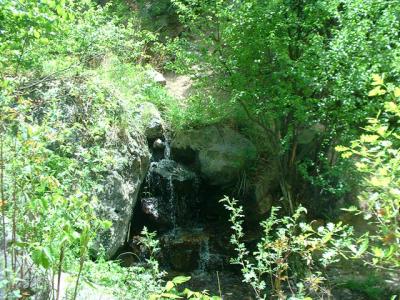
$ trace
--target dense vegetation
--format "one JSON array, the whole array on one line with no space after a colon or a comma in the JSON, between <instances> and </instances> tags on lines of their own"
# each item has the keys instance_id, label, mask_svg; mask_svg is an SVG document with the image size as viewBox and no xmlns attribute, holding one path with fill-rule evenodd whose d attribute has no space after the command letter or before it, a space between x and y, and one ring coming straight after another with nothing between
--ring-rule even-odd
<instances>
[{"instance_id":1,"label":"dense vegetation","mask_svg":"<svg viewBox=\"0 0 400 300\"><path fill-rule=\"evenodd\" d=\"M144 228L138 242L145 258L133 266L123 267L108 256L105 238L114 222L101 199L107 192L105 183L110 173L119 172L128 177L143 166L141 161L130 161L129 154L146 157L148 151L138 149L145 143L146 117L138 117L141 104L151 102L160 110L172 134L213 125L230 127L247 137L257 148L257 160L238 175L245 188L230 187L232 192L222 200L230 216L233 233L231 241L236 253L232 260L241 270L243 282L252 288L257 299L310 299L329 296L325 267L346 260L377 272L379 276L399 276L400 258L399 122L400 116L400 7L396 1L378 0L321 0L229 1L213 0L129 1L53 0L1 0L0 5L0 170L1 247L0 296L9 299L84 299L80 291L91 288L116 299L220 299L207 293L181 288L190 278L182 276L167 280L157 261L160 249L156 234ZM242 207L249 189L254 183L278 187L272 190L272 207L263 217L256 245L246 244L245 212ZM190 76L193 83L188 98L177 100L148 76L153 68ZM364 227L352 229L352 222L339 221L344 209L353 218L364 216ZM156 17L164 13L168 21L160 25ZM66 291L61 288L63 281L73 282Z\"/></svg>"}]
</instances>

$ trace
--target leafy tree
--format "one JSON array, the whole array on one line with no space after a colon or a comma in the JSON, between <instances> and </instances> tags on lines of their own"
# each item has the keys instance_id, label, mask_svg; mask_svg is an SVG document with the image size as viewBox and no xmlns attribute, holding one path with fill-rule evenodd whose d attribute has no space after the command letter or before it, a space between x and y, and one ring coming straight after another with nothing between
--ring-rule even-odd
<instances>
[{"instance_id":1,"label":"leafy tree","mask_svg":"<svg viewBox=\"0 0 400 300\"><path fill-rule=\"evenodd\" d=\"M29 67L39 58L35 55L32 55L31 49L35 47L46 47L52 38L61 33L63 28L64 23L68 20L73 20L75 17L71 8L73 1L58 0L40 1L19 1L5 0L0 2L0 26L1 30L0 41L0 74L13 68L16 72L20 67Z\"/></svg>"},{"instance_id":2,"label":"leafy tree","mask_svg":"<svg viewBox=\"0 0 400 300\"><path fill-rule=\"evenodd\" d=\"M334 147L339 141L347 142L368 115L382 105L382 100L371 101L365 94L371 72L379 70L389 72L391 77L398 78L399 31L400 27L399 8L393 1L373 0L364 1L324 0L310 2L298 0L258 1L194 1L174 0L182 21L186 25L188 38L175 42L172 49L185 49L176 54L176 67L179 71L193 73L203 85L202 95L207 93L217 100L211 102L203 96L198 98L205 108L201 111L205 119L215 119L215 115L219 116L218 120L235 118L238 123L251 128L247 131L258 144L260 149L278 168L280 186L287 208L293 211L296 203L309 196L300 194L304 182L301 177L310 179L314 178L313 182L326 198L332 195L341 196L348 190L348 182L344 177L343 163L338 163L339 158L335 154ZM309 131L314 132L310 141L306 142L304 136ZM311 148L304 147L304 143L313 144Z\"/></svg>"}]
</instances>

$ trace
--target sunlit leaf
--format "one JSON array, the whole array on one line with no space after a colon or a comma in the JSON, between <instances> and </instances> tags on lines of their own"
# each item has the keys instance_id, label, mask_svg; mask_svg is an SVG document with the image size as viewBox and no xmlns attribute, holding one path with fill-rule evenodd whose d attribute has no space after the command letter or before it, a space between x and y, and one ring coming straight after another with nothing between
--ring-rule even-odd
<instances>
[{"instance_id":1,"label":"sunlit leaf","mask_svg":"<svg viewBox=\"0 0 400 300\"><path fill-rule=\"evenodd\" d=\"M174 288L174 283L172 281L168 281L166 284L165 289L167 291L169 291Z\"/></svg>"},{"instance_id":2,"label":"sunlit leaf","mask_svg":"<svg viewBox=\"0 0 400 300\"><path fill-rule=\"evenodd\" d=\"M384 82L383 78L378 74L373 74L372 77L373 81L372 85L382 85Z\"/></svg>"},{"instance_id":3,"label":"sunlit leaf","mask_svg":"<svg viewBox=\"0 0 400 300\"><path fill-rule=\"evenodd\" d=\"M383 95L387 92L384 90L379 86L377 86L368 93L368 96L372 97L374 96Z\"/></svg>"}]
</instances>

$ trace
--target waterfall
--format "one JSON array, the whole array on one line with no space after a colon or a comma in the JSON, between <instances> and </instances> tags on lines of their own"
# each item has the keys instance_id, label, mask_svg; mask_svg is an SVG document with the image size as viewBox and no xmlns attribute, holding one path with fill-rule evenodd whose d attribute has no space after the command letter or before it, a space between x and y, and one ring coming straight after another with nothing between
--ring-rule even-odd
<instances>
[{"instance_id":1,"label":"waterfall","mask_svg":"<svg viewBox=\"0 0 400 300\"><path fill-rule=\"evenodd\" d=\"M167 188L169 193L168 197L168 201L171 215L170 214L172 224L173 226L173 230L177 229L176 228L176 210L175 195L174 190L173 179L172 177L173 173L168 174L167 183ZM170 161L171 159L171 151L170 138L167 132L164 135L165 142L164 143L165 148L164 149L164 159Z\"/></svg>"},{"instance_id":2,"label":"waterfall","mask_svg":"<svg viewBox=\"0 0 400 300\"><path fill-rule=\"evenodd\" d=\"M164 146L165 146L164 151L164 158L170 160L171 158L171 147L170 138L168 134L169 133L165 133L164 138L165 139Z\"/></svg>"},{"instance_id":3,"label":"waterfall","mask_svg":"<svg viewBox=\"0 0 400 300\"><path fill-rule=\"evenodd\" d=\"M199 251L199 265L198 267L199 271L205 271L207 267L210 257L209 241L207 237L206 239L202 240L200 244Z\"/></svg>"}]
</instances>

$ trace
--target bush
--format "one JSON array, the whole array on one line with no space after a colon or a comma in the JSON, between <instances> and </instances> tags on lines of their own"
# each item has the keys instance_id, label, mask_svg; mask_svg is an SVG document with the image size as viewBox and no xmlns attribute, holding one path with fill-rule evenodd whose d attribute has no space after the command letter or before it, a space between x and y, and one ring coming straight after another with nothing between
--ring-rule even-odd
<instances>
[{"instance_id":1,"label":"bush","mask_svg":"<svg viewBox=\"0 0 400 300\"><path fill-rule=\"evenodd\" d=\"M316 229L310 224L301 221L307 211L300 206L292 216L277 216L280 208L272 207L270 217L260 224L263 232L261 240L257 243L256 250L251 253L242 240L245 236L243 228L243 208L237 205L239 201L225 197L222 201L230 212L230 221L234 232L231 238L231 242L235 247L238 255L231 263L240 265L243 276L243 282L251 285L258 299L265 299L269 296L276 296L280 299L286 299L288 295L293 299L311 299L310 296L325 292L323 285L325 279L317 268L319 264L324 267L338 261L340 256L344 254L351 243L352 229L345 225L329 223L325 226L320 226ZM271 284L267 283L269 278Z\"/></svg>"},{"instance_id":2,"label":"bush","mask_svg":"<svg viewBox=\"0 0 400 300\"><path fill-rule=\"evenodd\" d=\"M361 238L360 242L363 246L363 254L372 260L372 264L398 269L400 265L400 228L399 224L400 216L400 138L399 130L400 110L396 100L400 98L400 88L390 84L385 84L383 77L376 74L372 83L374 87L368 95L372 97L386 95L384 111L374 118L369 118L368 123L359 139L354 140L349 147L337 147L344 158L354 157L356 168L363 175L361 185L362 191L359 195L360 209L353 207L348 210L358 213L362 213L369 223L374 225L375 231Z\"/></svg>"}]
</instances>

